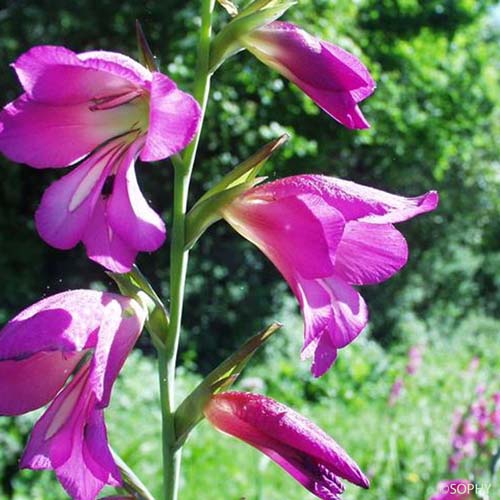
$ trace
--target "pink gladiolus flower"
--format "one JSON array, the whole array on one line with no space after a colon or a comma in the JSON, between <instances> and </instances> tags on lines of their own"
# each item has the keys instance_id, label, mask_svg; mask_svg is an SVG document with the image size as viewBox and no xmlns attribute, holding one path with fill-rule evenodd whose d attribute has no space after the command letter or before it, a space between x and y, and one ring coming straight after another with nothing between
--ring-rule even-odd
<instances>
[{"instance_id":1,"label":"pink gladiolus flower","mask_svg":"<svg viewBox=\"0 0 500 500\"><path fill-rule=\"evenodd\" d=\"M0 114L0 151L10 159L37 168L61 168L80 162L73 171L51 185L45 192L35 218L38 232L47 243L58 249L70 249L82 240L90 257L113 272L126 272L130 269L138 252L157 250L165 240L165 224L144 199L137 183L134 165L138 157L144 161L160 160L180 151L192 140L198 127L200 112L198 104L190 95L180 91L172 80L158 72L151 72L135 61L118 53L95 51L77 54L63 47L51 46L38 46L21 55L13 65L25 93L5 107Z\"/></svg>"},{"instance_id":2,"label":"pink gladiolus flower","mask_svg":"<svg viewBox=\"0 0 500 500\"><path fill-rule=\"evenodd\" d=\"M205 409L205 416L216 428L246 442L268 456L306 488L319 498L325 500L338 500L344 488L339 478L345 479L364 488L369 488L369 482L357 465L335 441L315 425L291 409L271 399L261 395L241 392L226 392L214 396Z\"/></svg>"},{"instance_id":3,"label":"pink gladiolus flower","mask_svg":"<svg viewBox=\"0 0 500 500\"><path fill-rule=\"evenodd\" d=\"M257 246L276 266L285 278L296 296L303 312L305 327L302 358L313 357L312 374L322 376L336 359L337 350L351 343L368 323L367 307L361 296L351 285L363 285L380 283L398 272L407 261L408 251L404 237L394 228L393 224L434 209L438 202L438 193L430 192L417 198L405 198L343 180L317 175L302 175L283 179L258 186L249 190L221 210L222 216L242 235Z\"/></svg>"},{"instance_id":4,"label":"pink gladiolus flower","mask_svg":"<svg viewBox=\"0 0 500 500\"><path fill-rule=\"evenodd\" d=\"M440 482L438 486L438 492L428 500L471 500L474 498L473 493L475 489L474 484L467 480L463 479L454 479Z\"/></svg>"},{"instance_id":5,"label":"pink gladiolus flower","mask_svg":"<svg viewBox=\"0 0 500 500\"><path fill-rule=\"evenodd\" d=\"M266 64L279 72L299 87L328 114L345 126L352 129L368 129L369 125L358 106L359 103L373 93L376 85L365 66L354 56L337 46L314 37L294 24L276 21L249 33L242 38L243 45L259 59Z\"/></svg>"},{"instance_id":6,"label":"pink gladiolus flower","mask_svg":"<svg viewBox=\"0 0 500 500\"><path fill-rule=\"evenodd\" d=\"M93 291L80 290L66 292L46 298L23 311L8 323L0 332L0 415L19 415L41 407L53 401L34 427L20 464L21 468L40 469L53 469L62 485L74 500L94 500L99 492L106 484L116 486L121 485L121 477L108 446L103 411L108 406L114 381L142 329L145 314L135 301L118 295ZM78 366L78 372L66 383Z\"/></svg>"}]
</instances>

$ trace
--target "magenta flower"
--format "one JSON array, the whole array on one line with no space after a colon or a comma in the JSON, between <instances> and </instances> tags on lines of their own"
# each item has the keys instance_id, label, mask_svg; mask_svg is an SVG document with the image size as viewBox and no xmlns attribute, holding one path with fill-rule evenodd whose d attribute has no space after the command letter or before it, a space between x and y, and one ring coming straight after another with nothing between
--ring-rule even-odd
<instances>
[{"instance_id":1,"label":"magenta flower","mask_svg":"<svg viewBox=\"0 0 500 500\"><path fill-rule=\"evenodd\" d=\"M165 238L164 222L148 205L138 186L134 166L137 157L144 161L160 160L180 151L191 141L198 127L200 112L198 104L190 95L180 91L172 80L158 72L151 72L130 58L117 53L98 51L77 54L63 47L38 46L21 55L13 65L25 93L5 107L0 114L0 151L12 160L38 168L59 168L79 163L73 171L51 185L45 192L35 218L38 232L47 243L59 249L70 249L82 240L90 258L114 272L126 272L130 269L138 252L158 250Z\"/></svg>"},{"instance_id":2,"label":"magenta flower","mask_svg":"<svg viewBox=\"0 0 500 500\"><path fill-rule=\"evenodd\" d=\"M393 384L391 388L391 389L388 402L389 406L394 406L400 398L403 390L404 388L404 380L401 378L397 378Z\"/></svg>"},{"instance_id":3,"label":"magenta flower","mask_svg":"<svg viewBox=\"0 0 500 500\"><path fill-rule=\"evenodd\" d=\"M438 493L434 494L429 500L471 500L474 498L473 493L475 490L474 484L467 480L463 479L454 479L440 482L438 486Z\"/></svg>"},{"instance_id":4,"label":"magenta flower","mask_svg":"<svg viewBox=\"0 0 500 500\"><path fill-rule=\"evenodd\" d=\"M134 300L114 294L80 290L66 292L46 298L23 311L8 323L0 332L0 415L19 415L41 407L53 401L35 425L20 463L21 468L40 469L53 469L62 485L74 500L94 500L99 492L106 484L116 486L121 485L121 477L108 446L103 411L108 406L113 384L125 360L142 329L145 313ZM70 378L78 366L78 371Z\"/></svg>"},{"instance_id":5,"label":"magenta flower","mask_svg":"<svg viewBox=\"0 0 500 500\"><path fill-rule=\"evenodd\" d=\"M356 57L337 46L314 37L294 24L276 21L249 33L242 38L243 45L259 59L266 64L279 72L299 87L328 114L345 126L352 129L361 129L370 127L357 104L372 94L376 86L368 70Z\"/></svg>"},{"instance_id":6,"label":"magenta flower","mask_svg":"<svg viewBox=\"0 0 500 500\"><path fill-rule=\"evenodd\" d=\"M408 375L414 376L420 368L422 364L423 354L423 347L419 345L414 345L409 349L408 356L408 362L406 367L406 371Z\"/></svg>"},{"instance_id":7,"label":"magenta flower","mask_svg":"<svg viewBox=\"0 0 500 500\"><path fill-rule=\"evenodd\" d=\"M222 209L222 215L239 233L257 246L276 266L287 281L301 306L305 324L303 358L313 357L312 373L317 376L324 374L335 360L338 350L353 341L368 322L367 307L361 296L352 286L380 283L393 275L403 267L407 260L408 250L405 239L394 227L392 223L406 220L414 216L434 209L438 202L438 193L430 192L417 198L405 198L343 180L317 175L299 175L264 184L249 190Z\"/></svg>"},{"instance_id":8,"label":"magenta flower","mask_svg":"<svg viewBox=\"0 0 500 500\"><path fill-rule=\"evenodd\" d=\"M291 409L271 399L261 395L241 392L226 392L214 396L205 409L205 416L216 428L246 442L268 456L308 490L323 500L338 500L344 488L339 478L345 479L364 488L369 488L369 482L357 465L335 441L314 424Z\"/></svg>"},{"instance_id":9,"label":"magenta flower","mask_svg":"<svg viewBox=\"0 0 500 500\"><path fill-rule=\"evenodd\" d=\"M492 398L494 405L489 417L493 428L493 434L496 438L500 438L500 393L497 392L492 395Z\"/></svg>"}]
</instances>

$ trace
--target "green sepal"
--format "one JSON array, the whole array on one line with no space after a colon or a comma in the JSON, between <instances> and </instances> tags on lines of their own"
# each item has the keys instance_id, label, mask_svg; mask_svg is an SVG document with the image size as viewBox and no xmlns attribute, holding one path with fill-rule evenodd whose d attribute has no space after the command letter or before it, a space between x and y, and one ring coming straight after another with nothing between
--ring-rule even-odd
<instances>
[{"instance_id":1,"label":"green sepal","mask_svg":"<svg viewBox=\"0 0 500 500\"><path fill-rule=\"evenodd\" d=\"M222 218L220 210L225 206L233 201L237 197L263 180L265 178L259 178L252 181L241 183L233 187L217 193L204 200L197 203L190 211L186 220L186 232L185 236L186 240L185 249L187 250L191 249L199 238L206 230L210 226Z\"/></svg>"},{"instance_id":2,"label":"green sepal","mask_svg":"<svg viewBox=\"0 0 500 500\"><path fill-rule=\"evenodd\" d=\"M148 42L141 25L137 19L136 21L136 35L140 62L151 71L154 72L159 71L159 67L156 59L151 50Z\"/></svg>"},{"instance_id":3,"label":"green sepal","mask_svg":"<svg viewBox=\"0 0 500 500\"><path fill-rule=\"evenodd\" d=\"M281 6L288 5L286 9L298 3L298 0L255 0L252 2L239 13L239 17L244 17L254 13L260 11L267 9L275 8Z\"/></svg>"},{"instance_id":4,"label":"green sepal","mask_svg":"<svg viewBox=\"0 0 500 500\"><path fill-rule=\"evenodd\" d=\"M123 484L122 488L132 495L130 498L137 500L155 500L152 494L148 490L147 488L123 459L111 448L111 453L115 462L119 469L122 477ZM125 499L129 497L121 497Z\"/></svg>"},{"instance_id":5,"label":"green sepal","mask_svg":"<svg viewBox=\"0 0 500 500\"><path fill-rule=\"evenodd\" d=\"M264 177L257 178L258 173L269 157L288 139L289 135L285 134L270 142L227 174L222 180L200 198L187 215L186 224L186 237L185 248L190 249L209 226L221 219L221 210L241 194L264 180Z\"/></svg>"},{"instance_id":6,"label":"green sepal","mask_svg":"<svg viewBox=\"0 0 500 500\"><path fill-rule=\"evenodd\" d=\"M289 8L297 2L294 0L259 0L251 4L239 14L217 34L212 43L210 58L210 72L213 73L228 58L245 48L242 42L242 38L249 33L261 27L266 25L282 16Z\"/></svg>"},{"instance_id":7,"label":"green sepal","mask_svg":"<svg viewBox=\"0 0 500 500\"><path fill-rule=\"evenodd\" d=\"M203 410L206 405L215 394L228 390L237 379L248 362L254 354L282 325L276 322L267 328L251 338L248 341L210 373L180 405L175 412L174 421L177 440L175 445L178 447L182 446L191 431L204 417Z\"/></svg>"},{"instance_id":8,"label":"green sepal","mask_svg":"<svg viewBox=\"0 0 500 500\"><path fill-rule=\"evenodd\" d=\"M146 321L146 327L151 335L153 341L158 348L164 347L166 337L169 325L169 316L165 306L157 294L148 281L135 265L130 272L122 274L107 272L108 276L115 281L121 293L126 296L133 298L143 306L148 313Z\"/></svg>"},{"instance_id":9,"label":"green sepal","mask_svg":"<svg viewBox=\"0 0 500 500\"><path fill-rule=\"evenodd\" d=\"M235 4L230 0L217 0L218 2L226 11L231 17L234 17L238 15L238 10Z\"/></svg>"}]
</instances>

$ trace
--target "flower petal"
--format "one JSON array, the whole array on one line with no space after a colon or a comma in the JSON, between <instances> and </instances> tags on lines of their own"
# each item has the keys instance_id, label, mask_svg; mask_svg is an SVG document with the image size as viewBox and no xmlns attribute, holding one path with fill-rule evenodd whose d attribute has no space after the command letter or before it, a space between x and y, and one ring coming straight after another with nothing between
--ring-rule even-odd
<instances>
[{"instance_id":1,"label":"flower petal","mask_svg":"<svg viewBox=\"0 0 500 500\"><path fill-rule=\"evenodd\" d=\"M102 410L94 410L91 414L87 422L85 429L85 438L83 450L83 457L86 465L91 472L93 476L99 479L104 483L115 487L122 485L121 475L117 466L112 456L108 443L107 433Z\"/></svg>"},{"instance_id":2,"label":"flower petal","mask_svg":"<svg viewBox=\"0 0 500 500\"><path fill-rule=\"evenodd\" d=\"M116 294L100 292L89 290L72 290L48 297L28 307L8 322L0 332L0 361L27 358L41 351L58 351L69 353L95 347L95 341L94 337L100 326L105 315L110 313L106 308L111 301L121 304L123 311L131 307L131 299ZM92 344L89 339L94 339Z\"/></svg>"},{"instance_id":3,"label":"flower petal","mask_svg":"<svg viewBox=\"0 0 500 500\"><path fill-rule=\"evenodd\" d=\"M68 292L64 294L59 294L40 301L24 310L8 322L0 332L0 360L19 360L27 358L38 352L59 350L65 352L83 349L86 342L86 331L82 324L77 323L78 319L73 314L76 310L72 305L78 305L82 299L88 298L86 293L82 295L77 292ZM90 329L95 325L91 322Z\"/></svg>"},{"instance_id":4,"label":"flower petal","mask_svg":"<svg viewBox=\"0 0 500 500\"><path fill-rule=\"evenodd\" d=\"M136 119L136 114L130 111L130 106L126 105L103 111L90 111L87 103L64 106L40 103L32 100L25 94L4 108L0 113L0 151L13 161L27 164L36 168L61 167L70 165L79 160L109 139L123 134L132 129Z\"/></svg>"},{"instance_id":5,"label":"flower petal","mask_svg":"<svg viewBox=\"0 0 500 500\"><path fill-rule=\"evenodd\" d=\"M265 196L278 198L286 196L296 196L308 193L317 195L343 215L346 221L358 220L365 222L380 224L402 222L420 214L434 210L438 203L439 197L435 191L430 191L421 196L413 197L404 197L388 193L384 191L341 179L319 175L311 175L307 174L287 177L255 187L251 191L253 197Z\"/></svg>"},{"instance_id":6,"label":"flower petal","mask_svg":"<svg viewBox=\"0 0 500 500\"><path fill-rule=\"evenodd\" d=\"M64 384L85 353L65 353L56 351L48 352L41 351L25 359L0 361L0 415L20 415L41 407L51 401Z\"/></svg>"},{"instance_id":7,"label":"flower petal","mask_svg":"<svg viewBox=\"0 0 500 500\"><path fill-rule=\"evenodd\" d=\"M126 299L119 302L111 299L105 306L105 313L102 318L99 331L95 341L92 361L90 366L89 383L96 398L96 407L103 408L108 406L113 384L127 357L140 335L145 318L145 312L136 302L130 299Z\"/></svg>"},{"instance_id":8,"label":"flower petal","mask_svg":"<svg viewBox=\"0 0 500 500\"><path fill-rule=\"evenodd\" d=\"M314 377L320 377L325 374L336 360L338 351L338 349L333 345L329 335L325 331L325 333L311 340L303 349L301 353L302 360L312 357L313 359L311 367L311 372Z\"/></svg>"},{"instance_id":9,"label":"flower petal","mask_svg":"<svg viewBox=\"0 0 500 500\"><path fill-rule=\"evenodd\" d=\"M292 81L322 109L341 124L350 129L366 129L370 127L369 121L367 121L357 103L358 101L353 97L354 92L343 92L327 90L316 88L295 78L290 75L289 78Z\"/></svg>"},{"instance_id":10,"label":"flower petal","mask_svg":"<svg viewBox=\"0 0 500 500\"><path fill-rule=\"evenodd\" d=\"M101 489L107 484L118 486L120 475L113 461L109 462L109 451L102 461L91 453L96 450L95 437L102 437L102 412L97 412L93 408L94 399L88 383L88 364L77 375L53 402L34 427L20 464L20 468L43 469L54 469L58 479L71 498L78 500L94 500ZM107 441L105 441L102 445L107 448Z\"/></svg>"},{"instance_id":11,"label":"flower petal","mask_svg":"<svg viewBox=\"0 0 500 500\"><path fill-rule=\"evenodd\" d=\"M115 178L112 193L107 203L107 220L112 229L126 245L137 251L155 251L164 243L166 232L165 225L157 213L153 211L144 198L137 183L134 164L140 145L134 144L129 149L122 159Z\"/></svg>"},{"instance_id":12,"label":"flower petal","mask_svg":"<svg viewBox=\"0 0 500 500\"><path fill-rule=\"evenodd\" d=\"M274 197L266 192L265 187L261 190L253 190L224 209L224 217L239 233L259 247L278 268L293 287L292 274L296 273L306 278L330 275L333 271L332 255L341 238L344 226L344 219L339 212L325 203L320 197L313 194L303 194L296 196L288 196Z\"/></svg>"},{"instance_id":13,"label":"flower petal","mask_svg":"<svg viewBox=\"0 0 500 500\"><path fill-rule=\"evenodd\" d=\"M152 79L152 72L135 60L123 54L115 52L100 50L82 52L77 55L78 59L84 61L85 66L107 73L116 77L120 77L136 87L140 87L149 90Z\"/></svg>"},{"instance_id":14,"label":"flower petal","mask_svg":"<svg viewBox=\"0 0 500 500\"><path fill-rule=\"evenodd\" d=\"M61 249L68 249L74 247L82 238L86 230L106 179L113 164L113 160L118 152L119 145L115 144L108 145L101 150L96 152L70 173L52 184L45 192L35 216L36 227L43 240L53 247Z\"/></svg>"},{"instance_id":15,"label":"flower petal","mask_svg":"<svg viewBox=\"0 0 500 500\"><path fill-rule=\"evenodd\" d=\"M13 65L21 83L26 92L34 99L42 103L58 105L78 104L87 102L94 98L123 92L132 88L145 86L147 82L151 80L151 73L138 63L123 55L109 52L97 51L79 54L60 46L37 46L22 54ZM59 84L64 81L64 85Z\"/></svg>"},{"instance_id":16,"label":"flower petal","mask_svg":"<svg viewBox=\"0 0 500 500\"><path fill-rule=\"evenodd\" d=\"M194 137L198 129L201 115L200 106L192 96L178 89L173 81L159 72L154 72L152 82L150 103L149 126L146 143L140 157L144 161L154 161L163 159L180 151L186 147Z\"/></svg>"},{"instance_id":17,"label":"flower petal","mask_svg":"<svg viewBox=\"0 0 500 500\"><path fill-rule=\"evenodd\" d=\"M342 240L337 249L335 264L335 274L351 285L363 285L380 283L394 275L406 264L408 256L408 247L404 236L390 224L372 224L354 221L347 223Z\"/></svg>"},{"instance_id":18,"label":"flower petal","mask_svg":"<svg viewBox=\"0 0 500 500\"><path fill-rule=\"evenodd\" d=\"M34 426L20 463L20 468L30 468L35 470L44 469L55 469L68 460L71 455L73 445L78 443L81 439L74 439L74 435L79 433L79 427L81 428L89 410L89 404L92 394L86 389L88 377L89 363L87 362L73 378L67 386L60 392Z\"/></svg>"},{"instance_id":19,"label":"flower petal","mask_svg":"<svg viewBox=\"0 0 500 500\"><path fill-rule=\"evenodd\" d=\"M347 221L357 219L363 222L381 224L402 222L423 213L431 211L437 207L439 199L437 192L431 191L416 197L405 197L388 193L384 191L341 179L322 176L312 176L314 182L324 195L326 200L342 212Z\"/></svg>"},{"instance_id":20,"label":"flower petal","mask_svg":"<svg viewBox=\"0 0 500 500\"><path fill-rule=\"evenodd\" d=\"M368 312L366 304L359 293L339 278L332 276L323 279L309 280L299 280L297 287L297 296L303 312L304 320L304 335L305 339L302 354L303 359L314 356L314 362L312 370L314 376L321 376L331 365L335 361L338 349L346 346L356 338L366 325L368 321ZM328 340L321 337L328 336Z\"/></svg>"},{"instance_id":21,"label":"flower petal","mask_svg":"<svg viewBox=\"0 0 500 500\"><path fill-rule=\"evenodd\" d=\"M317 38L292 23L277 21L268 24L246 36L246 41L253 45L249 48L258 50L261 56L266 58L266 62L272 62L281 66L301 81L314 87L326 90L339 91L363 89L362 97L366 97L373 92L375 84L368 70L355 56L335 45Z\"/></svg>"},{"instance_id":22,"label":"flower petal","mask_svg":"<svg viewBox=\"0 0 500 500\"><path fill-rule=\"evenodd\" d=\"M360 294L353 288L342 280L332 276L322 281L322 286L331 294L333 315L331 321L328 333L333 345L338 348L344 347L353 341L365 327L368 321L368 312L366 304Z\"/></svg>"},{"instance_id":23,"label":"flower petal","mask_svg":"<svg viewBox=\"0 0 500 500\"><path fill-rule=\"evenodd\" d=\"M92 217L82 238L84 244L89 258L100 264L110 271L118 273L124 273L130 271L135 260L138 250L134 249L126 242L111 228L107 219L107 209L106 202L101 198L97 200Z\"/></svg>"}]
</instances>

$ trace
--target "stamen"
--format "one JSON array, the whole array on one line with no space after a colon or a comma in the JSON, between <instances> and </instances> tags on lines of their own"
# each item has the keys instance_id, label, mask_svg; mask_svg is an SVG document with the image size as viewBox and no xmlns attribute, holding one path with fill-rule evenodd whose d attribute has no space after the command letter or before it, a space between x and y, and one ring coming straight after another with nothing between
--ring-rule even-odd
<instances>
[{"instance_id":1,"label":"stamen","mask_svg":"<svg viewBox=\"0 0 500 500\"><path fill-rule=\"evenodd\" d=\"M91 100L93 103L89 108L90 111L95 111L106 110L114 108L127 103L143 95L144 91L141 89L134 89L120 94L110 95L111 96L96 97Z\"/></svg>"}]
</instances>

